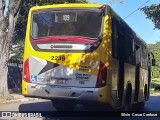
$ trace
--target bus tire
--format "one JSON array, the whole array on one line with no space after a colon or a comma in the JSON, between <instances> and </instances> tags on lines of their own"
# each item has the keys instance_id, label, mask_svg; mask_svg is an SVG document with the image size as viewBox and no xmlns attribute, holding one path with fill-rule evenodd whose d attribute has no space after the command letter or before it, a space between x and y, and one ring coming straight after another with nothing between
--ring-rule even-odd
<instances>
[{"instance_id":1,"label":"bus tire","mask_svg":"<svg viewBox=\"0 0 160 120\"><path fill-rule=\"evenodd\" d=\"M145 102L147 99L147 86L145 84L144 93L144 101L139 102L133 105L133 110L139 111L143 111L145 106Z\"/></svg>"},{"instance_id":2,"label":"bus tire","mask_svg":"<svg viewBox=\"0 0 160 120\"><path fill-rule=\"evenodd\" d=\"M52 104L54 108L58 111L74 111L76 107L76 103L71 102L71 101L57 100L52 100Z\"/></svg>"},{"instance_id":3,"label":"bus tire","mask_svg":"<svg viewBox=\"0 0 160 120\"><path fill-rule=\"evenodd\" d=\"M144 92L144 100L146 101L148 96L147 85L145 85Z\"/></svg>"},{"instance_id":4,"label":"bus tire","mask_svg":"<svg viewBox=\"0 0 160 120\"><path fill-rule=\"evenodd\" d=\"M125 98L125 102L124 111L131 111L132 109L131 100L132 96L131 98L132 94L132 89L130 83L127 88L126 97Z\"/></svg>"}]
</instances>

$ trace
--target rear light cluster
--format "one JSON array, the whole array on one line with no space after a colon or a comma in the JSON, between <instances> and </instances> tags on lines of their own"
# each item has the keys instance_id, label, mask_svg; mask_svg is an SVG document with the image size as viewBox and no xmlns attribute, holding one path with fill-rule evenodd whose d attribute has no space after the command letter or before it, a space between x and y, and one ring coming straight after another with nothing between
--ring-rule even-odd
<instances>
[{"instance_id":1,"label":"rear light cluster","mask_svg":"<svg viewBox=\"0 0 160 120\"><path fill-rule=\"evenodd\" d=\"M100 42L95 42L91 44L93 45L92 46L95 48L97 48L100 44Z\"/></svg>"},{"instance_id":2,"label":"rear light cluster","mask_svg":"<svg viewBox=\"0 0 160 120\"><path fill-rule=\"evenodd\" d=\"M100 44L100 42L94 42L90 45L92 46L88 49L84 51L86 52L92 52L96 49L97 49Z\"/></svg>"},{"instance_id":3,"label":"rear light cluster","mask_svg":"<svg viewBox=\"0 0 160 120\"><path fill-rule=\"evenodd\" d=\"M107 69L106 65L102 62L100 62L99 72L98 75L97 80L96 87L101 88L99 87L104 87L106 85L107 79Z\"/></svg>"},{"instance_id":4,"label":"rear light cluster","mask_svg":"<svg viewBox=\"0 0 160 120\"><path fill-rule=\"evenodd\" d=\"M24 62L23 73L23 77L26 82L30 82L30 78L29 65L29 59L28 59Z\"/></svg>"}]
</instances>

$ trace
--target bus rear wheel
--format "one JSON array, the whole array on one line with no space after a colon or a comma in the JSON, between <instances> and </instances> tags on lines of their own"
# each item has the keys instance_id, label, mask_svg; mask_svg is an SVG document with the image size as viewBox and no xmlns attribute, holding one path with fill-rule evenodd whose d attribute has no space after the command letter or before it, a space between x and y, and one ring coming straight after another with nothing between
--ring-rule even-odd
<instances>
[{"instance_id":1,"label":"bus rear wheel","mask_svg":"<svg viewBox=\"0 0 160 120\"><path fill-rule=\"evenodd\" d=\"M58 100L52 100L52 104L54 108L58 111L71 111L75 110L76 106L76 103L70 102L72 101Z\"/></svg>"},{"instance_id":2,"label":"bus rear wheel","mask_svg":"<svg viewBox=\"0 0 160 120\"><path fill-rule=\"evenodd\" d=\"M124 111L131 111L132 109L131 99L132 95L132 90L130 85L127 90L126 97L125 98L125 102Z\"/></svg>"},{"instance_id":3,"label":"bus rear wheel","mask_svg":"<svg viewBox=\"0 0 160 120\"><path fill-rule=\"evenodd\" d=\"M129 100L130 98L126 101L124 108L124 111L131 111L132 109L131 101Z\"/></svg>"}]
</instances>

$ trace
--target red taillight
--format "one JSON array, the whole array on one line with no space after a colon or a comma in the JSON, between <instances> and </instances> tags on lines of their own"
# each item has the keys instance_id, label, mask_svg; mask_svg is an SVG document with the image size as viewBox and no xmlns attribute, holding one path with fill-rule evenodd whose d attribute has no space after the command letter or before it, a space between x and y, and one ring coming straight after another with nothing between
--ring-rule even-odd
<instances>
[{"instance_id":1,"label":"red taillight","mask_svg":"<svg viewBox=\"0 0 160 120\"><path fill-rule=\"evenodd\" d=\"M27 59L24 63L23 73L23 77L26 82L30 82L30 78L29 65L29 59Z\"/></svg>"},{"instance_id":2,"label":"red taillight","mask_svg":"<svg viewBox=\"0 0 160 120\"><path fill-rule=\"evenodd\" d=\"M103 62L100 62L100 66L98 75L97 80L96 87L104 87L106 85L107 79L107 68Z\"/></svg>"}]
</instances>

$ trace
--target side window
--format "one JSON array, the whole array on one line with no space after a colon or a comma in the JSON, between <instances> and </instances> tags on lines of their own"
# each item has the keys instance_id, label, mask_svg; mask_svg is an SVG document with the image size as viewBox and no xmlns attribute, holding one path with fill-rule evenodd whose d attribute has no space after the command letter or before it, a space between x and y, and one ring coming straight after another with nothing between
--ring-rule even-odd
<instances>
[{"instance_id":1,"label":"side window","mask_svg":"<svg viewBox=\"0 0 160 120\"><path fill-rule=\"evenodd\" d=\"M119 26L117 34L118 34L117 41L117 52L118 56L117 54L119 60L124 61L125 61L125 45L126 41L124 31L123 33L123 28L122 28Z\"/></svg>"},{"instance_id":2,"label":"side window","mask_svg":"<svg viewBox=\"0 0 160 120\"><path fill-rule=\"evenodd\" d=\"M135 55L136 61L136 65L139 64L141 64L141 46L136 44L135 45Z\"/></svg>"},{"instance_id":3,"label":"side window","mask_svg":"<svg viewBox=\"0 0 160 120\"><path fill-rule=\"evenodd\" d=\"M117 44L118 40L117 42L118 38L117 31L117 27L116 23L114 19L112 19L112 55L115 59L116 58L118 57L117 48L118 47Z\"/></svg>"},{"instance_id":4,"label":"side window","mask_svg":"<svg viewBox=\"0 0 160 120\"><path fill-rule=\"evenodd\" d=\"M136 40L132 39L132 48L133 56L135 56L135 41Z\"/></svg>"},{"instance_id":5,"label":"side window","mask_svg":"<svg viewBox=\"0 0 160 120\"><path fill-rule=\"evenodd\" d=\"M132 33L126 33L126 37L125 40L126 38L125 45L125 61L131 64L135 64L135 52L134 43L135 45L133 37L131 34Z\"/></svg>"},{"instance_id":6,"label":"side window","mask_svg":"<svg viewBox=\"0 0 160 120\"><path fill-rule=\"evenodd\" d=\"M142 68L147 69L148 63L148 52L146 46L142 46L141 55L142 53L142 58L141 62L142 64Z\"/></svg>"},{"instance_id":7,"label":"side window","mask_svg":"<svg viewBox=\"0 0 160 120\"><path fill-rule=\"evenodd\" d=\"M124 28L115 20L113 18L112 25L112 55L113 57L118 59L122 61L124 61L125 54L125 50L124 52L125 48L125 40L126 42L125 37Z\"/></svg>"},{"instance_id":8,"label":"side window","mask_svg":"<svg viewBox=\"0 0 160 120\"><path fill-rule=\"evenodd\" d=\"M125 62L132 64L135 64L135 56L134 54L135 50L134 46L135 42L133 38L132 32L128 29L127 28L126 26L120 23L113 18L112 19L112 55L113 57Z\"/></svg>"}]
</instances>

